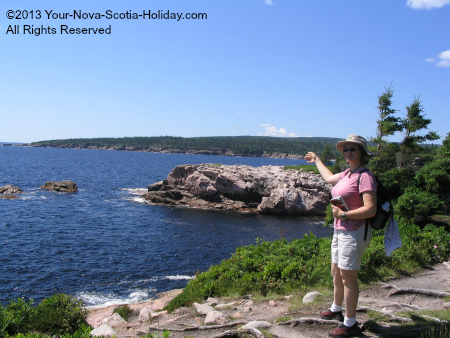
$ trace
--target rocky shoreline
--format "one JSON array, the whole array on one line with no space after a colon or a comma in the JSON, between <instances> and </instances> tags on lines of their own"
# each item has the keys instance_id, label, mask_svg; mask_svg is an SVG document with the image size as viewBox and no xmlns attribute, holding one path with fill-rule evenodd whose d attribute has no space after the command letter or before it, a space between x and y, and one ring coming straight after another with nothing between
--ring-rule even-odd
<instances>
[{"instance_id":1,"label":"rocky shoreline","mask_svg":"<svg viewBox=\"0 0 450 338\"><path fill-rule=\"evenodd\" d=\"M14 144L13 146L39 147L54 148L63 148L80 149L99 150L122 151L149 152L154 153L182 154L201 155L229 156L244 157L259 157L266 158L289 159L303 159L302 155L274 152L276 153L269 153L265 152L260 155L256 155L241 153L236 153L228 149L222 150L213 150L201 149L197 150L191 149L164 148L158 147L138 147L118 145L110 146L94 146L82 144L65 144L54 146L43 145L39 143L28 143L26 144Z\"/></svg>"},{"instance_id":2,"label":"rocky shoreline","mask_svg":"<svg viewBox=\"0 0 450 338\"><path fill-rule=\"evenodd\" d=\"M163 310L164 306L183 291L179 289L162 293L147 301L128 305L134 313L126 320L112 311L121 305L114 305L89 310L87 321L93 327L92 336L114 336L119 338L144 336L148 334L163 335L162 330L169 330L171 338L252 337L269 337L263 331L279 338L327 338L330 330L338 326L341 322L324 320L319 317L319 312L327 308L332 303L332 293L312 291L305 294L299 292L291 295L272 298L257 297L250 294L243 297L227 298L209 298L202 304L195 303L189 307L178 308L172 313ZM411 325L408 333L403 326L396 336L416 336L426 325L425 320L439 320L423 314L424 310L444 310L450 308L450 304L443 296L450 285L450 262L443 262L406 277L389 279L388 284L383 283L361 290L357 312L358 322L365 328L364 337L380 337L383 333L401 323L415 322L422 323L422 327ZM410 316L404 313L408 311L412 312Z\"/></svg>"},{"instance_id":3,"label":"rocky shoreline","mask_svg":"<svg viewBox=\"0 0 450 338\"><path fill-rule=\"evenodd\" d=\"M269 166L255 167L244 165L201 164L197 165L181 165L176 167L170 172L165 180L149 185L147 194L142 195L144 203L151 204L182 206L194 208L216 210L234 210L242 212L258 212L263 214L284 215L294 216L299 215L324 215L326 207L329 202L330 185L325 182L320 175L300 170L286 170L280 166Z\"/></svg>"}]
</instances>

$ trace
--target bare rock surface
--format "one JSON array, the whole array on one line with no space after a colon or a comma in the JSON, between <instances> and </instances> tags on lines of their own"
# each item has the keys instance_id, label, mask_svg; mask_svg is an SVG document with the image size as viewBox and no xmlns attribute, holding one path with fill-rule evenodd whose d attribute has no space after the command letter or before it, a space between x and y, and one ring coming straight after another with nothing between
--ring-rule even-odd
<instances>
[{"instance_id":1,"label":"bare rock surface","mask_svg":"<svg viewBox=\"0 0 450 338\"><path fill-rule=\"evenodd\" d=\"M63 180L65 181L57 182L47 182L39 188L46 190L61 192L74 192L78 191L78 187L73 181L69 180Z\"/></svg>"},{"instance_id":2,"label":"bare rock surface","mask_svg":"<svg viewBox=\"0 0 450 338\"><path fill-rule=\"evenodd\" d=\"M326 207L329 202L329 194L331 187L320 176L313 173L294 170L284 170L284 167L276 166L270 166L254 167L243 165L198 164L200 165L181 165L174 168L169 174L166 180L152 184L148 188L148 193L143 195L145 203L184 206L205 209L214 209L235 210L243 212L257 212L269 214L288 215L324 215Z\"/></svg>"},{"instance_id":3,"label":"bare rock surface","mask_svg":"<svg viewBox=\"0 0 450 338\"><path fill-rule=\"evenodd\" d=\"M198 338L225 337L224 332L246 332L250 334L250 330L265 330L274 336L280 338L303 338L307 337L320 338L328 337L328 332L338 326L338 322L321 320L318 313L328 308L332 301L332 295L324 296L312 303L302 304L303 294L299 294L271 299L264 299L256 298L250 295L242 298L217 298L209 304L214 304L214 314L219 320L206 326L206 315L199 314L194 306L176 309L172 314L162 311L160 316L147 319L139 317L139 313L144 309L151 309L157 313L172 299L183 290L173 290L159 295L154 299L129 306L136 311L136 315L129 318L127 324L114 327L118 338L135 337L157 332L166 329L172 332L170 338L177 338L193 337ZM443 297L432 297L422 294L414 293L406 293L394 294L392 287L386 287L386 283L399 288L407 288L424 289L449 292L450 288L450 262L446 262L428 268L412 275L390 280L361 291L357 317L358 323L363 324L369 321L368 308L394 316L399 315L406 310L411 310L420 317L422 310L444 310L447 303ZM103 308L91 309L87 322L95 328L101 327L104 318L110 318L116 305ZM365 330L364 337L378 337L377 333ZM277 306L271 306L270 301L275 301ZM393 323L379 323L385 325L396 325ZM252 311L243 311L250 306ZM226 319L221 322L220 318Z\"/></svg>"},{"instance_id":4,"label":"bare rock surface","mask_svg":"<svg viewBox=\"0 0 450 338\"><path fill-rule=\"evenodd\" d=\"M0 188L0 194L12 194L23 193L23 192L19 187L9 184L1 187Z\"/></svg>"},{"instance_id":5,"label":"bare rock surface","mask_svg":"<svg viewBox=\"0 0 450 338\"><path fill-rule=\"evenodd\" d=\"M97 337L112 337L117 335L117 333L111 326L105 325L103 325L91 331L91 336Z\"/></svg>"}]
</instances>

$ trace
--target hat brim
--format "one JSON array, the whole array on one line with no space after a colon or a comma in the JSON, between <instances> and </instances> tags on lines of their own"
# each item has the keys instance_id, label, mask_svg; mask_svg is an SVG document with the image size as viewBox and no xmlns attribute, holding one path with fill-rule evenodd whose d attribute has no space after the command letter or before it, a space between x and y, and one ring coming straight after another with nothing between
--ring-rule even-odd
<instances>
[{"instance_id":1,"label":"hat brim","mask_svg":"<svg viewBox=\"0 0 450 338\"><path fill-rule=\"evenodd\" d=\"M356 145L361 145L362 147L370 157L373 157L375 154L365 148L363 144L359 142L351 141L343 140L345 141L339 141L336 145L336 150L341 151L343 151L344 147L345 144L349 143L358 144Z\"/></svg>"}]
</instances>

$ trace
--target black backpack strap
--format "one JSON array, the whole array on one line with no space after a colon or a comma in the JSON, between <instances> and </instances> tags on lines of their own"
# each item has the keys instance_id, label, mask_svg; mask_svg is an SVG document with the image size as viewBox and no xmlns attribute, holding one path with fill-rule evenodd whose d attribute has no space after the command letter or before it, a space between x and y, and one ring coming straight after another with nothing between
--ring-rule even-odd
<instances>
[{"instance_id":1,"label":"black backpack strap","mask_svg":"<svg viewBox=\"0 0 450 338\"><path fill-rule=\"evenodd\" d=\"M365 222L365 229L364 240L367 240L368 229L369 223L368 219L366 219ZM359 193L359 188L360 184L361 174L365 172L369 172L369 170L367 169L363 169L359 174L358 178L358 182L357 187ZM361 197L362 199L362 196Z\"/></svg>"}]
</instances>

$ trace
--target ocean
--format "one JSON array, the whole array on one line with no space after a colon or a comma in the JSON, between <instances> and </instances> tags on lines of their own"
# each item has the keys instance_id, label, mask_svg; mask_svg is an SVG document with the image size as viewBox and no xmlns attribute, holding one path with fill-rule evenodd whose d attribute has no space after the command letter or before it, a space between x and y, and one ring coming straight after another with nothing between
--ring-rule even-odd
<instances>
[{"instance_id":1,"label":"ocean","mask_svg":"<svg viewBox=\"0 0 450 338\"><path fill-rule=\"evenodd\" d=\"M13 184L24 191L17 200L0 199L0 301L4 304L15 298L34 299L36 303L56 293L66 293L83 299L88 307L144 301L163 291L184 287L197 271L204 271L230 257L237 247L256 243L257 238L268 241L283 237L289 239L298 238L310 232L318 236L329 236L333 230L323 226L323 217L284 217L223 211L212 211L142 204L140 197L148 185L165 179L170 171L177 165L206 163L241 164L254 166L271 165L292 165L305 164L304 160L133 152L116 151L0 146L0 185ZM39 189L46 181L73 180L80 189L75 193L57 193Z\"/></svg>"}]
</instances>

